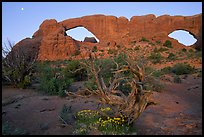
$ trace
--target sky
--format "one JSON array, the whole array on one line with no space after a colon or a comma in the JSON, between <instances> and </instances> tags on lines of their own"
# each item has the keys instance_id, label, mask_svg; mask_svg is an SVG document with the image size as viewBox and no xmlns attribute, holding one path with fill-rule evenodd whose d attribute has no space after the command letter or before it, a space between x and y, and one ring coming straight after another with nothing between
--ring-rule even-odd
<instances>
[{"instance_id":1,"label":"sky","mask_svg":"<svg viewBox=\"0 0 204 137\"><path fill-rule=\"evenodd\" d=\"M41 23L46 19L55 19L59 22L71 18L75 18L84 16L97 14L112 15L118 17L123 16L129 19L133 16L139 16L149 14L154 14L158 16L166 14L173 16L175 15L190 16L202 13L202 2L2 2L2 45L9 40L13 43L17 43L21 40L28 37L32 38L32 35L38 30ZM75 28L77 29L68 30L67 34L78 40L83 41L85 36L92 36L91 32L90 34L86 29ZM180 33L174 35L178 36L182 36L185 38L181 38L187 43L193 42L190 38L184 36L184 35Z\"/></svg>"}]
</instances>

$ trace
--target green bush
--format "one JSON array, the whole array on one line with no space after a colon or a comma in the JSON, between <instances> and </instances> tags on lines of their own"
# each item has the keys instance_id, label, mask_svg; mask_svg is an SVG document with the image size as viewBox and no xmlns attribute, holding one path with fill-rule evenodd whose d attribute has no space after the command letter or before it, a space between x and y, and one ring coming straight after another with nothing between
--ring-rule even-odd
<instances>
[{"instance_id":1,"label":"green bush","mask_svg":"<svg viewBox=\"0 0 204 137\"><path fill-rule=\"evenodd\" d=\"M187 51L184 47L182 50L182 52L186 52Z\"/></svg>"},{"instance_id":2,"label":"green bush","mask_svg":"<svg viewBox=\"0 0 204 137\"><path fill-rule=\"evenodd\" d=\"M160 63L163 57L162 56L160 53L151 53L151 55L147 58L151 60L153 64Z\"/></svg>"},{"instance_id":3,"label":"green bush","mask_svg":"<svg viewBox=\"0 0 204 137\"><path fill-rule=\"evenodd\" d=\"M189 52L192 53L194 52L193 49L189 49Z\"/></svg>"},{"instance_id":4,"label":"green bush","mask_svg":"<svg viewBox=\"0 0 204 137\"><path fill-rule=\"evenodd\" d=\"M162 47L158 49L156 48L158 47L154 48L153 52L157 53L160 52L167 51L169 49L165 48L162 48Z\"/></svg>"},{"instance_id":5,"label":"green bush","mask_svg":"<svg viewBox=\"0 0 204 137\"><path fill-rule=\"evenodd\" d=\"M164 44L162 45L169 48L173 48L172 45L171 41L170 40L166 40Z\"/></svg>"},{"instance_id":6,"label":"green bush","mask_svg":"<svg viewBox=\"0 0 204 137\"><path fill-rule=\"evenodd\" d=\"M167 58L169 61L172 61L176 59L176 58L175 54L171 53L170 52Z\"/></svg>"},{"instance_id":7,"label":"green bush","mask_svg":"<svg viewBox=\"0 0 204 137\"><path fill-rule=\"evenodd\" d=\"M172 68L172 72L176 74L176 75L189 74L193 73L194 72L194 68L189 65L190 64L182 63L179 63L175 64Z\"/></svg>"},{"instance_id":8,"label":"green bush","mask_svg":"<svg viewBox=\"0 0 204 137\"><path fill-rule=\"evenodd\" d=\"M97 85L93 78L91 79L90 79L87 81L85 81L84 86L90 90L92 91L97 90Z\"/></svg>"},{"instance_id":9,"label":"green bush","mask_svg":"<svg viewBox=\"0 0 204 137\"><path fill-rule=\"evenodd\" d=\"M162 48L162 47L158 49L158 53L159 52L167 51L169 49L167 48Z\"/></svg>"},{"instance_id":10,"label":"green bush","mask_svg":"<svg viewBox=\"0 0 204 137\"><path fill-rule=\"evenodd\" d=\"M149 42L150 45L155 46L155 44L151 42Z\"/></svg>"},{"instance_id":11,"label":"green bush","mask_svg":"<svg viewBox=\"0 0 204 137\"><path fill-rule=\"evenodd\" d=\"M153 52L158 53L158 51L157 47L155 48L154 48Z\"/></svg>"},{"instance_id":12,"label":"green bush","mask_svg":"<svg viewBox=\"0 0 204 137\"><path fill-rule=\"evenodd\" d=\"M92 52L97 52L98 51L97 46L95 46L92 48Z\"/></svg>"},{"instance_id":13,"label":"green bush","mask_svg":"<svg viewBox=\"0 0 204 137\"><path fill-rule=\"evenodd\" d=\"M151 91L161 92L164 87L164 86L160 81L159 79L151 76L148 76L144 82L144 89L147 90L153 90Z\"/></svg>"},{"instance_id":14,"label":"green bush","mask_svg":"<svg viewBox=\"0 0 204 137\"><path fill-rule=\"evenodd\" d=\"M51 95L54 95L65 96L65 94L64 90L68 89L68 88L73 81L74 80L68 77L65 77L64 73L63 75L63 70L55 68L51 68L50 65L42 63L38 66L39 80L39 85L38 89L44 93Z\"/></svg>"},{"instance_id":15,"label":"green bush","mask_svg":"<svg viewBox=\"0 0 204 137\"><path fill-rule=\"evenodd\" d=\"M82 65L81 65L79 60L71 60L73 61L69 61L66 66L62 71L65 77L73 79L75 81L82 81L87 79L87 72L86 68L83 68ZM79 71L76 71L77 70Z\"/></svg>"},{"instance_id":16,"label":"green bush","mask_svg":"<svg viewBox=\"0 0 204 137\"><path fill-rule=\"evenodd\" d=\"M74 55L76 56L80 54L80 50L76 50Z\"/></svg>"},{"instance_id":17,"label":"green bush","mask_svg":"<svg viewBox=\"0 0 204 137\"><path fill-rule=\"evenodd\" d=\"M162 74L168 74L172 72L172 68L169 66L167 67L165 67L161 69Z\"/></svg>"},{"instance_id":18,"label":"green bush","mask_svg":"<svg viewBox=\"0 0 204 137\"><path fill-rule=\"evenodd\" d=\"M161 43L162 42L158 40L157 39L156 44L160 45Z\"/></svg>"},{"instance_id":19,"label":"green bush","mask_svg":"<svg viewBox=\"0 0 204 137\"><path fill-rule=\"evenodd\" d=\"M144 37L142 37L139 41L139 42L144 41L145 42L149 42L149 40L148 40Z\"/></svg>"}]
</instances>

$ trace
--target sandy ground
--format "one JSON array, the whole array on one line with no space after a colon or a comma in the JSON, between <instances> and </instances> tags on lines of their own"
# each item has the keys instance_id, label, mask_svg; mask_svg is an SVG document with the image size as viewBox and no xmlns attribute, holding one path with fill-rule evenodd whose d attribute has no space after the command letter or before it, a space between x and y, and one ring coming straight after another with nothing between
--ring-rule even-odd
<instances>
[{"instance_id":1,"label":"sandy ground","mask_svg":"<svg viewBox=\"0 0 204 137\"><path fill-rule=\"evenodd\" d=\"M139 135L193 135L191 134L202 135L202 78L189 76L185 79L183 79L181 84L178 84L169 82L165 82L165 87L163 91L154 95L155 100L159 103L157 105L148 107L141 115L138 119L133 126L137 131ZM75 98L69 97L63 98L56 96L45 96L40 94L36 92L32 89L16 89L8 87L2 86L2 123L7 121L13 129L18 128L26 131L26 134L35 135L69 135L73 133L74 127L74 120L71 120L66 127L61 126L61 122L59 119L59 114L62 109L63 105L71 106L71 110L74 115L78 110L87 109L97 109L98 104L96 96L91 97L87 98L79 97Z\"/></svg>"}]
</instances>

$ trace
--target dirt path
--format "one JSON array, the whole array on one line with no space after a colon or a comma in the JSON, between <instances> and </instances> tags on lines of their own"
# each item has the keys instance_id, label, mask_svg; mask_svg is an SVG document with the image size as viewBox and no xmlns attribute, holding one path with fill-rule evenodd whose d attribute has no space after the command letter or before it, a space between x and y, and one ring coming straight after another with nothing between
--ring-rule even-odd
<instances>
[{"instance_id":1,"label":"dirt path","mask_svg":"<svg viewBox=\"0 0 204 137\"><path fill-rule=\"evenodd\" d=\"M198 78L194 79L194 78L189 76L187 79L183 80L181 84L169 83L167 81L164 91L155 96L155 100L160 103L159 104L154 106L149 107L141 116L138 120L135 125L138 129L139 134L146 135L151 135L149 134L158 135L163 135L161 134L168 135L189 135L193 134L200 135L202 134L202 79Z\"/></svg>"},{"instance_id":2,"label":"dirt path","mask_svg":"<svg viewBox=\"0 0 204 137\"><path fill-rule=\"evenodd\" d=\"M11 127L15 128L19 128L25 130L26 134L47 135L55 134L58 135L63 135L72 134L74 127L74 121L71 121L68 126L65 127L61 126L61 122L58 117L61 110L64 104L70 106L73 114L78 111L84 109L97 109L97 104L96 97L84 98L81 97L77 98L62 98L55 96L44 96L37 93L30 89L25 89L23 90L6 87L2 87L2 123L7 121ZM145 135L150 134L154 135L163 134L177 134L181 135L186 134L202 134L202 78L195 79L189 76L187 79L183 80L181 84L169 83L167 81L164 91L155 95L155 98L159 104L154 106L150 106L140 117L134 125L135 129L138 129L138 134Z\"/></svg>"}]
</instances>

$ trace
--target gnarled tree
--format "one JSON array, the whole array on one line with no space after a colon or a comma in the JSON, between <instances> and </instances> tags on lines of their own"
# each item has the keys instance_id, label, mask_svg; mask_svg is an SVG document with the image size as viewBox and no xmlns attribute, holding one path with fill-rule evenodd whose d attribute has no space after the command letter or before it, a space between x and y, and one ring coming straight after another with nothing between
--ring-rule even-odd
<instances>
[{"instance_id":1,"label":"gnarled tree","mask_svg":"<svg viewBox=\"0 0 204 137\"><path fill-rule=\"evenodd\" d=\"M8 45L4 44L4 46L2 46L2 80L6 81L10 84L15 86L16 87L24 88L30 84L30 77L32 74L33 66L37 58L37 53L32 55L29 55L24 48L20 45L14 47L12 43L9 41L8 40Z\"/></svg>"},{"instance_id":2,"label":"gnarled tree","mask_svg":"<svg viewBox=\"0 0 204 137\"><path fill-rule=\"evenodd\" d=\"M94 53L90 53L90 57L89 59L82 62L81 62L85 67L89 69L91 74L93 75L95 82L97 86L97 90L93 91L96 93L101 97L101 103L103 103L113 105L117 107L116 111L113 116L119 116L124 115L128 118L126 119L129 125L130 124L139 117L140 114L144 111L147 106L153 103L154 105L154 102L150 101L150 96L152 93L152 91L148 91L143 89L144 74L143 70L140 66L136 64L136 62L127 55L126 57L122 55L122 59L125 63L124 64L120 64L113 58L112 60L115 65L114 69L108 70L105 71L111 71L112 75L112 76L109 81L109 84L105 84L102 72L102 65L103 65L101 61L97 59L97 57ZM130 86L131 87L131 91L127 96L125 93L118 89L118 86L122 83L120 82L125 81L125 84ZM125 73L129 73L131 75L125 75Z\"/></svg>"}]
</instances>

